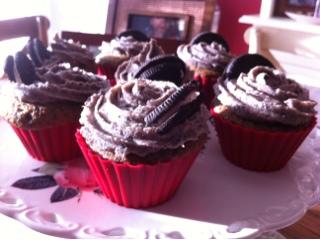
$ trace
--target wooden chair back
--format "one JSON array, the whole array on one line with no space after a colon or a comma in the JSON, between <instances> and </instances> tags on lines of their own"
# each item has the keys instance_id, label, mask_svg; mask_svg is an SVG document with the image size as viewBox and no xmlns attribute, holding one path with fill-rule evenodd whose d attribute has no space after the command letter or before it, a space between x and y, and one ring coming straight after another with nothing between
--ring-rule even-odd
<instances>
[{"instance_id":1,"label":"wooden chair back","mask_svg":"<svg viewBox=\"0 0 320 240\"><path fill-rule=\"evenodd\" d=\"M15 38L26 36L33 37L37 37L43 42L46 47L48 43L48 34L47 34L50 23L48 19L44 16L32 16L30 17L26 17L0 21L0 41Z\"/></svg>"}]
</instances>

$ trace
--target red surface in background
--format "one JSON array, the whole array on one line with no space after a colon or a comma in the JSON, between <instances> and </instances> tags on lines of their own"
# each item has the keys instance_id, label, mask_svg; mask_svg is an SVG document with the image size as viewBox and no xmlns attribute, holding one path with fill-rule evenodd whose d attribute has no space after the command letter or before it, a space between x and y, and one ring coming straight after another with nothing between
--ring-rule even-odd
<instances>
[{"instance_id":1,"label":"red surface in background","mask_svg":"<svg viewBox=\"0 0 320 240\"><path fill-rule=\"evenodd\" d=\"M246 53L248 50L248 45L244 42L243 35L245 31L250 25L241 24L237 21L241 16L247 14L259 14L260 8L261 0L219 0L221 10L221 14L219 26L219 33L226 39L229 44L231 53L238 54Z\"/></svg>"}]
</instances>

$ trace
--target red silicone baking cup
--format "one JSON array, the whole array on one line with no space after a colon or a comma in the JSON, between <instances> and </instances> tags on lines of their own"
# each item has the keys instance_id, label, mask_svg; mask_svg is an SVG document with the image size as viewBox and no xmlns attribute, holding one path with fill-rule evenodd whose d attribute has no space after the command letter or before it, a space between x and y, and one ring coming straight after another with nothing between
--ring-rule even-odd
<instances>
[{"instance_id":1,"label":"red silicone baking cup","mask_svg":"<svg viewBox=\"0 0 320 240\"><path fill-rule=\"evenodd\" d=\"M237 125L227 120L220 116L211 109L211 113L214 119L215 126L223 154L227 160L238 166L249 170L266 172L278 170L284 167L316 124L316 118L313 119L309 127L298 131L282 131L274 132L255 129Z\"/></svg>"},{"instance_id":2,"label":"red silicone baking cup","mask_svg":"<svg viewBox=\"0 0 320 240\"><path fill-rule=\"evenodd\" d=\"M194 79L200 83L202 93L203 93L204 98L204 102L208 108L210 108L212 104L212 101L214 97L214 93L213 86L217 81L218 76L205 76L195 73L193 77Z\"/></svg>"},{"instance_id":3,"label":"red silicone baking cup","mask_svg":"<svg viewBox=\"0 0 320 240\"><path fill-rule=\"evenodd\" d=\"M97 74L100 75L106 76L109 81L111 86L113 86L117 83L116 82L114 75L116 71L117 67L105 66L102 64L98 64L97 69Z\"/></svg>"},{"instance_id":4,"label":"red silicone baking cup","mask_svg":"<svg viewBox=\"0 0 320 240\"><path fill-rule=\"evenodd\" d=\"M98 183L106 197L116 204L131 208L145 208L157 205L166 201L172 197L178 189L197 156L202 147L195 148L195 149L172 159L152 165L142 164L133 165L129 163L118 163L112 160L104 159L98 154L92 151L86 143L79 131L76 134L76 138L86 160Z\"/></svg>"},{"instance_id":5,"label":"red silicone baking cup","mask_svg":"<svg viewBox=\"0 0 320 240\"><path fill-rule=\"evenodd\" d=\"M63 163L67 161L71 160L77 157L81 156L81 152L77 143L74 137L76 130L79 126L79 123L68 123L61 125L52 127L44 128L37 130L31 130L15 127L17 126L11 125L11 126L29 154L34 158L41 161Z\"/></svg>"}]
</instances>

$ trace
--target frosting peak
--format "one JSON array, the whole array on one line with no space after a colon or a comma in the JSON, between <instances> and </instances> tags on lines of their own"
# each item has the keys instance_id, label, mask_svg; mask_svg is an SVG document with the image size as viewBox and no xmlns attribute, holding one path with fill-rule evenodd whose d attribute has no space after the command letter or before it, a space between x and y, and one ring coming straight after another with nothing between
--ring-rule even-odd
<instances>
[{"instance_id":1,"label":"frosting peak","mask_svg":"<svg viewBox=\"0 0 320 240\"><path fill-rule=\"evenodd\" d=\"M200 43L192 44L180 45L177 50L177 55L184 61L189 65L189 64L197 68L203 68L215 71L220 74L221 74L226 66L230 61L232 57L226 50L223 46L214 42L210 44L203 42L198 42Z\"/></svg>"},{"instance_id":2,"label":"frosting peak","mask_svg":"<svg viewBox=\"0 0 320 240\"><path fill-rule=\"evenodd\" d=\"M218 86L219 93L218 98L222 104L231 108L234 113L245 119L266 123L278 123L289 126L302 126L309 123L311 119L315 114L314 106L317 104L314 101L310 100L308 91L293 80L287 78L284 73L268 67L260 66L256 66L247 74L241 73L238 79L231 79L225 80L221 78L218 81Z\"/></svg>"},{"instance_id":3,"label":"frosting peak","mask_svg":"<svg viewBox=\"0 0 320 240\"><path fill-rule=\"evenodd\" d=\"M104 78L76 67L72 68L69 64L60 64L51 67L45 66L37 69L37 79L33 84L28 85L21 83L11 82L9 84L12 94L22 101L30 103L43 104L67 101L65 102L82 103L92 94L102 89L108 88L108 81Z\"/></svg>"}]
</instances>

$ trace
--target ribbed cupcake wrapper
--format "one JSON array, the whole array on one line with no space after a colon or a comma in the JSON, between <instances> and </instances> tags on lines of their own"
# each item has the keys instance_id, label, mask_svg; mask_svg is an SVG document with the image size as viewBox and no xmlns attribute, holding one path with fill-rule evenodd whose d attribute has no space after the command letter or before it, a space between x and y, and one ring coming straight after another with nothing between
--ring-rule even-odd
<instances>
[{"instance_id":1,"label":"ribbed cupcake wrapper","mask_svg":"<svg viewBox=\"0 0 320 240\"><path fill-rule=\"evenodd\" d=\"M195 73L193 77L194 79L195 80L199 82L201 86L201 92L203 93L204 97L204 102L208 108L209 110L212 104L212 101L214 97L214 93L213 86L216 82L217 80L217 76L203 76L196 73Z\"/></svg>"},{"instance_id":2,"label":"ribbed cupcake wrapper","mask_svg":"<svg viewBox=\"0 0 320 240\"><path fill-rule=\"evenodd\" d=\"M79 126L79 123L70 123L66 124L37 130L31 130L15 127L17 126L11 125L11 126L29 154L34 158L41 161L63 163L67 161L71 160L77 157L81 156L81 152L77 143L74 137L76 130Z\"/></svg>"},{"instance_id":3,"label":"ribbed cupcake wrapper","mask_svg":"<svg viewBox=\"0 0 320 240\"><path fill-rule=\"evenodd\" d=\"M97 69L97 74L99 75L106 76L108 80L109 81L111 86L113 86L117 83L116 82L114 75L116 71L117 67L107 66L103 66L105 65L98 64Z\"/></svg>"},{"instance_id":4,"label":"ribbed cupcake wrapper","mask_svg":"<svg viewBox=\"0 0 320 240\"><path fill-rule=\"evenodd\" d=\"M201 149L200 147L179 156L174 159L169 159L165 162L152 165L142 164L133 165L128 163L117 163L112 160L105 159L91 150L80 133L76 132L76 137L79 145L91 170L95 176L97 181L106 197L116 204L131 208L146 208L160 204L171 198L175 193L181 184L186 175Z\"/></svg>"},{"instance_id":5,"label":"ribbed cupcake wrapper","mask_svg":"<svg viewBox=\"0 0 320 240\"><path fill-rule=\"evenodd\" d=\"M215 113L213 109L211 109L211 113L214 119L215 126L223 154L227 160L238 166L249 170L266 172L278 170L284 167L316 124L316 118L311 122L310 126L302 130L297 131L277 132L271 132L250 128L248 128L234 124Z\"/></svg>"}]
</instances>

